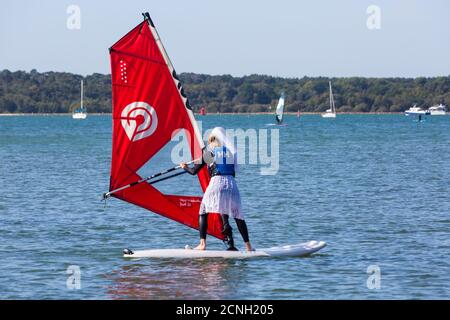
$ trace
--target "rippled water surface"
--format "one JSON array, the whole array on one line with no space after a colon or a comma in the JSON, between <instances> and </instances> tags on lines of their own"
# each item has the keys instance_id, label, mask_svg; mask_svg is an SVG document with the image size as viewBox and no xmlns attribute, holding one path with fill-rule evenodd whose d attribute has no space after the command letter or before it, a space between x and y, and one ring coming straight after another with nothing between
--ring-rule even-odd
<instances>
[{"instance_id":1,"label":"rippled water surface","mask_svg":"<svg viewBox=\"0 0 450 320\"><path fill-rule=\"evenodd\" d=\"M326 241L329 245L318 254L305 258L234 260L124 260L121 255L122 248L180 248L198 241L196 232L152 213L116 199L108 201L106 209L100 200L101 194L108 188L111 144L111 116L91 116L85 121L74 121L68 116L34 116L0 117L0 248L4 254L0 264L0 299L146 299L177 298L210 299L423 299L450 298L450 182L450 117L427 117L426 122L419 123L401 115L339 115L336 120L322 119L318 116L286 117L287 126L279 128L280 144L279 172L272 176L262 176L258 165L241 166L238 179L252 241L259 248L314 239ZM266 125L274 120L270 116L201 116L203 130L219 125L234 128L275 129ZM199 189L195 178L187 175L162 182L158 188L186 194L198 194ZM156 159L144 168L142 174L150 174L167 167L170 151L167 147ZM72 291L67 288L67 267L77 265L81 271L81 289ZM370 290L367 286L367 267L377 264L381 271L381 288ZM220 241L209 238L211 248L222 248ZM241 238L236 234L238 245L242 247Z\"/></svg>"}]
</instances>

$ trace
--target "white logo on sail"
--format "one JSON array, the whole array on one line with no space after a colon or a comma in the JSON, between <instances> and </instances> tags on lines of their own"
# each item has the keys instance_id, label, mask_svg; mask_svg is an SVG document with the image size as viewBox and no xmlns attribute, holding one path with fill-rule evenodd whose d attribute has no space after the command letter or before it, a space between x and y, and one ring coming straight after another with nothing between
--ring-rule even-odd
<instances>
[{"instance_id":1,"label":"white logo on sail","mask_svg":"<svg viewBox=\"0 0 450 320\"><path fill-rule=\"evenodd\" d=\"M124 108L121 114L121 123L130 141L134 142L147 137L153 134L157 128L158 120L157 115L155 109L148 104L144 102L133 102Z\"/></svg>"}]
</instances>

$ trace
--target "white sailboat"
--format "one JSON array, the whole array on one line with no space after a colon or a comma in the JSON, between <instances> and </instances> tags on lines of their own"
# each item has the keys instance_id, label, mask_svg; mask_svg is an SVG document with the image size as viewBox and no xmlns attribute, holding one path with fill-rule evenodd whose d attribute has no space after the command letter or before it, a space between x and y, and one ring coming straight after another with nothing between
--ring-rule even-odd
<instances>
[{"instance_id":1,"label":"white sailboat","mask_svg":"<svg viewBox=\"0 0 450 320\"><path fill-rule=\"evenodd\" d=\"M285 97L284 92L281 92L280 98L279 99L278 104L276 108L275 115L276 120L278 125L282 124L283 118L283 114L285 101Z\"/></svg>"},{"instance_id":2,"label":"white sailboat","mask_svg":"<svg viewBox=\"0 0 450 320\"><path fill-rule=\"evenodd\" d=\"M336 118L336 114L335 103L332 91L331 81L329 81L330 100L330 109L326 110L326 112L321 115L324 118Z\"/></svg>"},{"instance_id":3,"label":"white sailboat","mask_svg":"<svg viewBox=\"0 0 450 320\"><path fill-rule=\"evenodd\" d=\"M83 105L83 80L81 80L81 85L80 104L80 108L77 109L73 111L72 118L75 119L85 119L87 118L87 114L86 109Z\"/></svg>"}]
</instances>

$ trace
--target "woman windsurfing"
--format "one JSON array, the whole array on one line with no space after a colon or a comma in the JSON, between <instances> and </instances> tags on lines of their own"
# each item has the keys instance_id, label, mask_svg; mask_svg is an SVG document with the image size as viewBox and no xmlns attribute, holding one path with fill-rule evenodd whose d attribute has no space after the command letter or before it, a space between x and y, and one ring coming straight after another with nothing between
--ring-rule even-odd
<instances>
[{"instance_id":1,"label":"woman windsurfing","mask_svg":"<svg viewBox=\"0 0 450 320\"><path fill-rule=\"evenodd\" d=\"M224 128L216 127L212 131L208 139L208 146L204 151L201 164L196 164L192 167L188 167L186 163L181 163L180 166L192 175L196 175L206 164L211 179L203 197L200 208L199 215L200 244L194 249L201 250L206 250L207 219L209 213L217 213L221 214L223 225L222 233L225 237L224 243L228 246L227 250L237 250L234 244L232 229L229 223L229 217L234 218L239 231L245 243L247 252L253 250L249 240L247 225L244 219L239 191L235 178L237 159L237 153L233 144L227 139Z\"/></svg>"}]
</instances>

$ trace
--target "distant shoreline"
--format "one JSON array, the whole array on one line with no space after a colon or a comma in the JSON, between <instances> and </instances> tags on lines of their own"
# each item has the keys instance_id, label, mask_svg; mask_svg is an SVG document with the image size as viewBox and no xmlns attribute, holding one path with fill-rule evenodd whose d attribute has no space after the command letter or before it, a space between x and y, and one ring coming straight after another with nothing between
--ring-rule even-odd
<instances>
[{"instance_id":1,"label":"distant shoreline","mask_svg":"<svg viewBox=\"0 0 450 320\"><path fill-rule=\"evenodd\" d=\"M21 116L71 116L73 113L0 113L0 117ZM403 112L340 112L336 114L349 115L394 115L403 114ZM273 112L256 112L250 113L212 113L206 114L206 116L211 115L273 115ZM111 116L111 113L90 113L87 115L94 116ZM300 112L300 115L319 115L324 112ZM284 115L296 115L298 112L285 112ZM196 113L195 115L201 116Z\"/></svg>"},{"instance_id":2,"label":"distant shoreline","mask_svg":"<svg viewBox=\"0 0 450 320\"><path fill-rule=\"evenodd\" d=\"M330 107L329 81L333 81L333 90L339 114L394 114L401 113L414 105L426 109L437 104L450 105L450 76L406 78L380 78L346 77L342 78L316 77L286 78L255 74L238 77L227 75L213 75L190 73L180 73L179 77L186 95L190 97L190 104L198 111L204 106L209 115L218 112L225 114L239 114L256 115L271 114L277 104L281 91L286 92L286 101L285 110L292 114L298 110L305 115L317 115ZM80 94L79 89L80 81L84 80L84 103L91 114L106 114L111 112L112 98L111 75L94 74L85 76L64 72L38 72L34 70L29 72L0 70L0 114L49 114L70 113L80 106Z\"/></svg>"}]
</instances>

